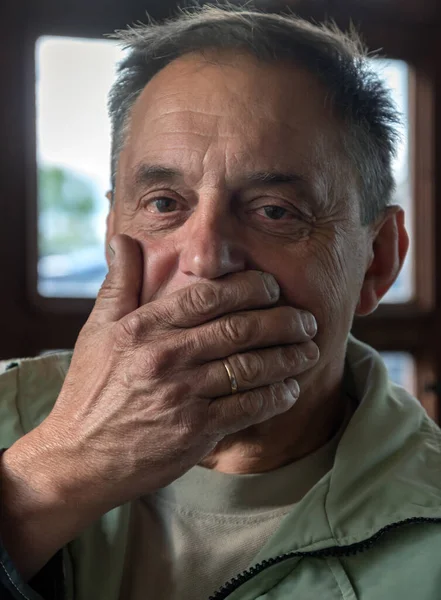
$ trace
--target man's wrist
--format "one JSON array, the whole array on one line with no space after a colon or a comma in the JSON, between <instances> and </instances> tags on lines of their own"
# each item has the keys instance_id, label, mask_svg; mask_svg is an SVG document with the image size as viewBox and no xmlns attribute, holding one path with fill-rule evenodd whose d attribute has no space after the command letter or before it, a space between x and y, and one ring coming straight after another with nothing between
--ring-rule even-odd
<instances>
[{"instance_id":1,"label":"man's wrist","mask_svg":"<svg viewBox=\"0 0 441 600\"><path fill-rule=\"evenodd\" d=\"M53 452L47 450L44 444L40 444L37 433L32 431L4 452L1 461L2 502L8 504L8 509L13 519L15 511L21 517L37 519L40 514L46 511L53 511L66 505L69 496L66 484L67 479L65 475L61 475L63 467L66 471L67 465L63 465L61 458L57 461ZM13 502L9 501L13 498Z\"/></svg>"},{"instance_id":2,"label":"man's wrist","mask_svg":"<svg viewBox=\"0 0 441 600\"><path fill-rule=\"evenodd\" d=\"M39 448L39 433L32 432L19 440L1 455L0 470L1 493L0 500L0 532L4 546L24 580L30 579L47 563L56 552L81 533L95 518L100 518L99 510L84 497L80 500L79 490L69 489L69 474L72 465L63 465L61 455L58 466L55 460L55 453L43 445Z\"/></svg>"}]
</instances>

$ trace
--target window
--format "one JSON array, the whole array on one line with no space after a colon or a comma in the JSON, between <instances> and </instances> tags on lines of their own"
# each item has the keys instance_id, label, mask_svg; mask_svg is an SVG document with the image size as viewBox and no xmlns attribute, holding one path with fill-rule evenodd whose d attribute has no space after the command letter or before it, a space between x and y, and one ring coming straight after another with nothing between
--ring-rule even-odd
<instances>
[{"instance_id":1,"label":"window","mask_svg":"<svg viewBox=\"0 0 441 600\"><path fill-rule=\"evenodd\" d=\"M389 378L395 383L403 387L411 394L416 395L415 365L414 360L410 354L402 352L383 352L381 354L389 373Z\"/></svg>"},{"instance_id":2,"label":"window","mask_svg":"<svg viewBox=\"0 0 441 600\"><path fill-rule=\"evenodd\" d=\"M408 107L409 85L409 71L408 66L405 62L398 60L375 59L370 61L377 73L385 82L392 92L393 98L401 115L402 125L399 129L400 139L397 150L397 154L393 166L396 188L394 203L402 206L406 213L406 221L411 241L413 236L412 231L413 223L410 173L409 164L409 120ZM383 299L384 303L401 303L411 301L413 294L413 249L411 244L404 266L397 280Z\"/></svg>"},{"instance_id":3,"label":"window","mask_svg":"<svg viewBox=\"0 0 441 600\"><path fill-rule=\"evenodd\" d=\"M112 41L51 37L43 37L38 40L36 47L37 153L38 181L38 291L44 297L95 297L107 271L104 255L105 218L108 206L105 194L110 189L110 125L106 113L107 94L115 78L117 64L124 52Z\"/></svg>"}]
</instances>

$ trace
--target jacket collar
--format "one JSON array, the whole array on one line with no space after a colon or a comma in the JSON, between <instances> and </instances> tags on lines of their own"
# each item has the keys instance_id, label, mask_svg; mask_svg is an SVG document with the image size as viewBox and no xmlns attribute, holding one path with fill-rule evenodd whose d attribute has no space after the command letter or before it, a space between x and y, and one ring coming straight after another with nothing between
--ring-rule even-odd
<instances>
[{"instance_id":1,"label":"jacket collar","mask_svg":"<svg viewBox=\"0 0 441 600\"><path fill-rule=\"evenodd\" d=\"M336 546L343 546L363 542L390 525L412 519L441 519L441 431L427 415L421 404L404 390L389 381L386 367L378 353L350 336L347 349L347 361L353 377L359 404L340 441L332 470L302 499L284 519L279 529L257 557L258 561L290 552L308 552Z\"/></svg>"}]
</instances>

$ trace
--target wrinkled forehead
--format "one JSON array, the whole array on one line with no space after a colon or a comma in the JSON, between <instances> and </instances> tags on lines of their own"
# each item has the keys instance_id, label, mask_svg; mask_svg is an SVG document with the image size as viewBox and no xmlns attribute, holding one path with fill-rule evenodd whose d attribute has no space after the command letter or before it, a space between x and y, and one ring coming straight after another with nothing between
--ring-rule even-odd
<instances>
[{"instance_id":1,"label":"wrinkled forehead","mask_svg":"<svg viewBox=\"0 0 441 600\"><path fill-rule=\"evenodd\" d=\"M120 167L128 173L141 161L158 163L164 161L172 166L182 166L196 177L203 177L203 170L213 173L222 170L225 177L233 177L240 170L295 169L323 179L326 173L329 179L335 171L335 161L340 155L339 136L342 125L334 118L326 104L326 91L313 75L293 64L263 63L249 55L230 55L187 55L176 60L160 71L146 86L133 107L128 137Z\"/></svg>"}]
</instances>

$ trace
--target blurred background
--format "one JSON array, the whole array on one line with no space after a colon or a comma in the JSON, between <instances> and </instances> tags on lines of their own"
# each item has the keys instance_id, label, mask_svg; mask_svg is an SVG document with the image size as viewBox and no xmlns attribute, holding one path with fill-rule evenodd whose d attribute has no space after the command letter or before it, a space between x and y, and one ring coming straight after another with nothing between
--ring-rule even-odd
<instances>
[{"instance_id":1,"label":"blurred background","mask_svg":"<svg viewBox=\"0 0 441 600\"><path fill-rule=\"evenodd\" d=\"M178 3L164 0L74 0L35 0L27 4L3 0L0 9L0 22L5 23L0 40L0 206L0 360L17 356L30 356L55 349L72 348L107 271L104 256L104 231L109 183L110 130L105 101L124 50L103 35L149 16L159 20L174 13ZM379 350L384 356L392 379L417 395L432 417L438 420L441 391L441 243L435 234L441 223L441 158L441 4L436 0L307 0L276 2L256 0L248 5L272 12L289 9L315 22L333 19L342 29L354 24L371 50L378 51L382 58L371 58L372 64L390 88L403 118L400 146L394 166L397 185L396 202L405 207L412 245L403 272L374 315L355 321L353 333Z\"/></svg>"}]
</instances>

